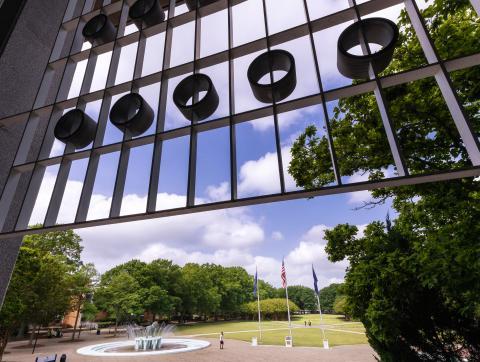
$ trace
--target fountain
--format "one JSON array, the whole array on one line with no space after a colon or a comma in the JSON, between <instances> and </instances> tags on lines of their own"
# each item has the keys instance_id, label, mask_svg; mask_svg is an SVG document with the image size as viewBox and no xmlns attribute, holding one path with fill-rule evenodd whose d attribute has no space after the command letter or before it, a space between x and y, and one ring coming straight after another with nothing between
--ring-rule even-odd
<instances>
[{"instance_id":1,"label":"fountain","mask_svg":"<svg viewBox=\"0 0 480 362\"><path fill-rule=\"evenodd\" d=\"M155 322L151 325L146 327L139 326L135 324L129 324L126 328L127 330L128 340L100 344L83 347L76 351L82 355L108 357L135 356L143 356L184 352L207 348L211 344L205 341L181 338L165 338L173 336L174 332L175 326L162 323Z\"/></svg>"},{"instance_id":2,"label":"fountain","mask_svg":"<svg viewBox=\"0 0 480 362\"><path fill-rule=\"evenodd\" d=\"M133 339L135 343L134 347L135 351L144 350L142 351L153 350L160 350L162 342L162 337L174 334L173 333L174 327L173 325L167 325L163 322L161 325L156 321L151 325L146 327L142 327L135 324L131 324L127 326L127 332L129 339Z\"/></svg>"}]
</instances>

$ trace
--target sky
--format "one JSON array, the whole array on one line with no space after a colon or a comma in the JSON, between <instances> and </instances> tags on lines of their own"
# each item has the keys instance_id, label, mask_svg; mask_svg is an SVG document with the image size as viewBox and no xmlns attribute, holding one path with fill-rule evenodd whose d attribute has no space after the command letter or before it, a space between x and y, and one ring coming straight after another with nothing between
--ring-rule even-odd
<instances>
[{"instance_id":1,"label":"sky","mask_svg":"<svg viewBox=\"0 0 480 362\"><path fill-rule=\"evenodd\" d=\"M375 220L383 220L391 207L390 201L371 209L357 209L372 198L368 191L352 193L245 207L77 230L83 241L83 261L94 263L100 272L133 258L148 261L160 258L170 259L180 265L190 262L243 266L252 275L258 266L259 277L278 287L280 283L280 265L284 257L289 285L301 284L312 287L311 265L315 265L320 287L343 280L347 262L330 263L325 252L324 231L345 222L357 225L361 234L367 224ZM236 125L237 149L237 177L239 198L280 192L273 117L265 117ZM229 131L227 127L199 133L195 203L199 204L230 199ZM157 197L157 211L184 206L186 201L189 147L189 136L164 141ZM145 211L153 145L145 145L131 150L121 210L121 216ZM285 179L287 191L298 189L287 169L291 158L290 151L293 142L307 125L316 125L320 136L324 134L324 117L320 104L280 114L278 118ZM352 81L339 74L336 65L336 43L339 35L352 21L314 33L314 40L320 68L323 90L329 90L348 85ZM316 80L312 49L307 36L273 47L287 50L295 57L297 72L297 88L285 101L318 93L320 88ZM87 220L108 217L119 154L115 152L101 156ZM248 0L233 8L235 46L263 37L265 33L260 0ZM274 33L304 23L303 0L266 0L270 32ZM57 223L73 222L82 187L88 159L73 160ZM226 10L202 19L201 57L227 49ZM243 112L264 106L254 98L246 78L247 67L259 52L235 59L235 113ZM193 58L193 22L174 29L171 66L183 64ZM212 78L220 99L219 107L207 121L229 115L227 63L199 70ZM48 166L29 224L43 222L59 165ZM162 66L164 34L159 34L147 39L142 76L158 72ZM122 48L114 85L132 80L137 43ZM175 87L187 74L169 80L165 129L172 129L190 124L173 104L172 94ZM348 7L348 0L306 0L313 20ZM107 78L111 52L99 55L90 91L104 89ZM157 113L160 85L156 83L138 90ZM87 62L77 64L68 98L78 97ZM123 135L108 121L103 145L121 141ZM403 5L401 4L370 16L380 16L396 20ZM88 102L85 112L97 121L102 101ZM341 177L343 182L348 183L367 180L367 173ZM55 140L50 153L51 157L62 154L65 145ZM331 113L337 102L328 102L327 107ZM121 97L123 93L113 96L112 105ZM155 124L142 136L155 132ZM135 26L128 26L127 33L136 31ZM246 28L244 21L235 21L247 18L249 22Z\"/></svg>"}]
</instances>

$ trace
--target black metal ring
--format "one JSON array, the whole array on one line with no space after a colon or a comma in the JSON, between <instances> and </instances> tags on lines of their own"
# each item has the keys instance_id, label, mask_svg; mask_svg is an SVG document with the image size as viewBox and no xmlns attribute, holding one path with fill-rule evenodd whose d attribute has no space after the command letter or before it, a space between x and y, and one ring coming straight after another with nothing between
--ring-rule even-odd
<instances>
[{"instance_id":1,"label":"black metal ring","mask_svg":"<svg viewBox=\"0 0 480 362\"><path fill-rule=\"evenodd\" d=\"M340 73L345 76L351 79L369 79L369 66L371 64L375 73L380 73L390 64L399 36L399 30L396 24L388 19L380 18L369 18L354 23L344 30L341 34L338 40L337 51L337 66ZM373 43L381 45L382 49L370 55L354 55L348 52L352 48L361 44L362 31L368 43Z\"/></svg>"},{"instance_id":2,"label":"black metal ring","mask_svg":"<svg viewBox=\"0 0 480 362\"><path fill-rule=\"evenodd\" d=\"M187 77L180 82L175 89L173 95L173 99L175 104L184 116L186 118L191 121L199 121L207 118L213 114L218 107L219 103L219 99L218 94L210 78L206 74L197 73ZM189 105L186 104L193 96L202 91L206 91L205 96L200 100Z\"/></svg>"},{"instance_id":3,"label":"black metal ring","mask_svg":"<svg viewBox=\"0 0 480 362\"><path fill-rule=\"evenodd\" d=\"M185 2L189 11L196 9L198 7L200 7L208 5L217 1L219 0L185 0Z\"/></svg>"},{"instance_id":4,"label":"black metal ring","mask_svg":"<svg viewBox=\"0 0 480 362\"><path fill-rule=\"evenodd\" d=\"M104 14L99 14L91 19L87 22L82 30L82 33L86 40L87 40L93 44L95 40L96 41L100 41L106 43L114 40L116 33L116 28L108 17Z\"/></svg>"},{"instance_id":5,"label":"black metal ring","mask_svg":"<svg viewBox=\"0 0 480 362\"><path fill-rule=\"evenodd\" d=\"M74 109L63 115L58 121L54 129L54 134L57 139L65 143L69 143L75 146L76 149L80 149L89 145L94 140L96 129L96 122L82 111L78 109Z\"/></svg>"},{"instance_id":6,"label":"black metal ring","mask_svg":"<svg viewBox=\"0 0 480 362\"><path fill-rule=\"evenodd\" d=\"M130 7L129 12L130 17L138 28L147 27L155 25L164 21L165 19L165 14L159 1L160 0L138 0Z\"/></svg>"},{"instance_id":7,"label":"black metal ring","mask_svg":"<svg viewBox=\"0 0 480 362\"><path fill-rule=\"evenodd\" d=\"M274 100L278 102L288 97L294 91L297 82L296 75L296 70L294 57L288 51L275 49L264 53L258 56L249 66L247 74L252 91L256 99L265 103L272 103ZM282 70L286 72L285 76L279 80L272 83L264 84L260 84L259 80L267 74L277 70Z\"/></svg>"},{"instance_id":8,"label":"black metal ring","mask_svg":"<svg viewBox=\"0 0 480 362\"><path fill-rule=\"evenodd\" d=\"M131 93L122 97L115 103L110 112L110 120L114 126L115 126L124 133L127 129L132 137L139 136L149 129L153 122L154 118L154 111L143 98L143 97L136 93Z\"/></svg>"}]
</instances>

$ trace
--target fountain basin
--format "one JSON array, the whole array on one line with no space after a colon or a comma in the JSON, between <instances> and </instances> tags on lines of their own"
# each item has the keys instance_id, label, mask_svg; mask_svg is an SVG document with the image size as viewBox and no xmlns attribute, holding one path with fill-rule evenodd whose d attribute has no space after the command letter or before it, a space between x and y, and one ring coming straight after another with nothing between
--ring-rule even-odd
<instances>
[{"instance_id":1,"label":"fountain basin","mask_svg":"<svg viewBox=\"0 0 480 362\"><path fill-rule=\"evenodd\" d=\"M156 337L139 337L135 338L135 345L134 347L135 351L142 350L160 350L161 346L162 339L161 335Z\"/></svg>"},{"instance_id":2,"label":"fountain basin","mask_svg":"<svg viewBox=\"0 0 480 362\"><path fill-rule=\"evenodd\" d=\"M137 339L99 344L78 348L77 353L82 355L102 357L143 356L160 355L187 352L203 349L209 347L210 343L202 340L178 338L172 338L152 337L158 339L159 349L137 349ZM139 339L149 339L149 337L140 337Z\"/></svg>"}]
</instances>

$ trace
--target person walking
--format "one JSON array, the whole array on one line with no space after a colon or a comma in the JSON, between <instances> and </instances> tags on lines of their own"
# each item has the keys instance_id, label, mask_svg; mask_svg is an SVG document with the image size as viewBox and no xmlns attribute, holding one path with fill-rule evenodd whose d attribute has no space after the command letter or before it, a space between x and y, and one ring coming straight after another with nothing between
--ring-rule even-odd
<instances>
[{"instance_id":1,"label":"person walking","mask_svg":"<svg viewBox=\"0 0 480 362\"><path fill-rule=\"evenodd\" d=\"M309 327L311 327L312 324L310 320L308 322Z\"/></svg>"},{"instance_id":2,"label":"person walking","mask_svg":"<svg viewBox=\"0 0 480 362\"><path fill-rule=\"evenodd\" d=\"M305 319L304 324L306 328L307 325L307 321Z\"/></svg>"},{"instance_id":3,"label":"person walking","mask_svg":"<svg viewBox=\"0 0 480 362\"><path fill-rule=\"evenodd\" d=\"M220 349L224 349L224 332L222 331L220 335Z\"/></svg>"}]
</instances>

